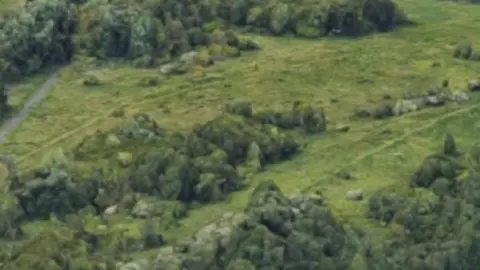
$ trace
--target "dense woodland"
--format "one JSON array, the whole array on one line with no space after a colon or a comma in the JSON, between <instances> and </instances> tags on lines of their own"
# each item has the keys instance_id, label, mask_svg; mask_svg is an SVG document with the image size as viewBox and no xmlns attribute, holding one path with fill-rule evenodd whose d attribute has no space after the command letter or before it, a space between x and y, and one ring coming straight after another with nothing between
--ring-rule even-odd
<instances>
[{"instance_id":1,"label":"dense woodland","mask_svg":"<svg viewBox=\"0 0 480 270\"><path fill-rule=\"evenodd\" d=\"M370 197L364 214L366 219L393 232L386 240L367 228L358 228L339 222L323 201L321 193L288 197L271 181L257 184L243 213L226 213L224 217L193 235L171 240L165 232L179 225L192 209L210 203L225 201L231 193L251 185L251 177L271 165L293 158L303 150L299 135L321 134L327 130L327 117L323 109L292 101L292 106L280 111L257 111L247 101L224 105L222 116L196 126L189 133L176 133L163 129L147 114L137 114L111 130L89 136L71 150L54 152L37 168L19 175L13 156L1 156L9 171L9 192L2 196L0 211L0 269L91 270L166 269L171 270L326 269L351 270L416 269L475 270L480 263L479 207L480 203L480 148L457 149L454 138L446 134L442 153L431 153L408 180L412 196L405 197L382 190ZM390 0L335 1L189 0L103 1L31 0L21 9L0 19L0 113L4 118L8 111L4 83L30 75L52 65L68 64L76 53L96 58L100 62L115 59L140 67L159 68L170 75L189 72L190 64L206 66L229 57L239 57L243 51L260 50L261 46L241 33L297 36L301 38L327 38L332 35L354 36L377 31L388 31L409 22L406 15ZM402 107L382 106L362 114L376 119L403 114ZM55 225L55 230L46 230L36 235L29 235L24 227L47 220ZM431 102L444 92L424 96L426 106L436 106L447 101ZM462 58L469 45L459 45L453 56Z\"/></svg>"},{"instance_id":2,"label":"dense woodland","mask_svg":"<svg viewBox=\"0 0 480 270\"><path fill-rule=\"evenodd\" d=\"M237 49L244 49L245 45L238 42L231 30L231 26L244 27L249 31L261 32L278 35L290 33L306 37L319 37L327 35L354 35L374 31L386 31L401 23L405 23L406 19L393 2L385 0L345 1L340 2L316 1L209 1L142 1L138 2L104 1L70 2L61 0L55 1L29 1L23 10L7 16L1 21L1 46L2 71L7 74L30 74L49 64L69 61L74 53L80 51L101 59L116 57L126 58L140 65L151 65L158 61L164 61L195 49L200 50L206 48L211 57ZM224 36L218 32L228 30Z\"/></svg>"}]
</instances>

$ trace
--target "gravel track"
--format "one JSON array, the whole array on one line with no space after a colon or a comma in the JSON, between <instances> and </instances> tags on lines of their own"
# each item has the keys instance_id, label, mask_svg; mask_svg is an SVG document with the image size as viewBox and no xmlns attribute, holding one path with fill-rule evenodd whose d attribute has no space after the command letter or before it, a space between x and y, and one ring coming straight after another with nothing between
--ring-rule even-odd
<instances>
[{"instance_id":1,"label":"gravel track","mask_svg":"<svg viewBox=\"0 0 480 270\"><path fill-rule=\"evenodd\" d=\"M52 74L44 83L25 103L22 107L20 111L19 111L14 115L5 121L0 127L0 144L4 144L11 133L17 128L19 124L25 120L31 111L34 107L36 105L45 97L49 89L51 88L58 78L57 73Z\"/></svg>"}]
</instances>

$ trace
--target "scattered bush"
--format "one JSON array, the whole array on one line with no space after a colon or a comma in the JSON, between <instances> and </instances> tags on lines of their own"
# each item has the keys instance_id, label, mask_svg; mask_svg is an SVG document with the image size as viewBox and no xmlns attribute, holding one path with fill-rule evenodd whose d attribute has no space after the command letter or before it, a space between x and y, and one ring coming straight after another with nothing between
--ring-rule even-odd
<instances>
[{"instance_id":1,"label":"scattered bush","mask_svg":"<svg viewBox=\"0 0 480 270\"><path fill-rule=\"evenodd\" d=\"M472 48L472 43L469 41L462 41L457 44L454 49L453 55L455 58L468 59L469 59L472 54L473 49Z\"/></svg>"},{"instance_id":2,"label":"scattered bush","mask_svg":"<svg viewBox=\"0 0 480 270\"><path fill-rule=\"evenodd\" d=\"M140 80L139 85L143 87L150 87L158 85L159 82L157 78L153 77L145 77Z\"/></svg>"},{"instance_id":3,"label":"scattered bush","mask_svg":"<svg viewBox=\"0 0 480 270\"><path fill-rule=\"evenodd\" d=\"M385 100L371 108L355 108L351 116L354 118L364 118L383 119L406 114L420 110L429 107L439 107L453 102L458 103L464 103L470 100L470 96L465 91L450 91L448 87L448 81L444 87L445 82L443 82L441 87L431 89L420 94L411 95L407 95L393 104L390 100L391 99ZM471 80L469 88L475 87L475 80Z\"/></svg>"},{"instance_id":4,"label":"scattered bush","mask_svg":"<svg viewBox=\"0 0 480 270\"><path fill-rule=\"evenodd\" d=\"M226 114L204 124L196 126L190 134L173 134L161 129L155 121L145 114L137 114L123 123L120 127L107 132L100 132L85 138L70 154L60 150L53 153L41 164L41 168L17 182L12 191L17 198L25 216L30 219L40 218L45 220L52 214L63 217L89 207L94 209L94 213L99 214L109 207L119 202L128 194L148 194L164 201L177 201L186 205L195 201L208 202L222 200L231 192L243 187L243 178L262 169L265 165L281 161L289 158L298 151L298 144L290 135L280 132L272 125L265 123L259 124L253 120L236 115ZM81 163L91 164L90 169L95 168L90 175L78 170ZM132 209L140 201L128 206ZM121 171L120 176L111 170ZM16 178L13 168L11 178ZM157 205L153 201L145 205ZM158 205L153 208L163 209ZM174 209L169 205L166 209Z\"/></svg>"},{"instance_id":5,"label":"scattered bush","mask_svg":"<svg viewBox=\"0 0 480 270\"><path fill-rule=\"evenodd\" d=\"M11 181L9 203L0 208L0 239L18 239L24 236L22 223L56 219L70 227L76 238L81 239L90 253L111 249L120 254L155 248L165 244L165 239L159 230L178 225L178 221L186 216L189 208L197 203L208 203L225 199L230 193L244 186L244 179L252 173L258 172L266 165L286 160L298 152L298 143L288 134L280 131L272 124L256 121L253 116L245 117L235 114L224 114L204 124L195 127L187 134L171 133L161 128L152 118L145 114L137 114L112 130L89 135L70 152L59 149L46 156L37 169L18 177L13 159L2 155L2 161L9 167ZM124 232L113 226L112 220L126 216L148 222L137 229L143 233ZM63 267L63 263L49 257L42 259L29 254L31 261L45 260L45 265L54 269ZM100 230L96 227L86 227L85 220L98 220L106 229ZM14 266L25 258L16 257L8 259ZM72 262L77 259L76 254L66 258ZM162 222L156 225L156 219Z\"/></svg>"},{"instance_id":6,"label":"scattered bush","mask_svg":"<svg viewBox=\"0 0 480 270\"><path fill-rule=\"evenodd\" d=\"M84 85L88 87L99 86L101 83L99 79L95 76L88 76L87 78L83 80L83 85Z\"/></svg>"},{"instance_id":7,"label":"scattered bush","mask_svg":"<svg viewBox=\"0 0 480 270\"><path fill-rule=\"evenodd\" d=\"M473 45L472 47L472 42L467 40L465 40L456 44L453 51L453 55L455 58L475 61L479 61L480 59L480 51L474 50Z\"/></svg>"},{"instance_id":8,"label":"scattered bush","mask_svg":"<svg viewBox=\"0 0 480 270\"><path fill-rule=\"evenodd\" d=\"M255 112L254 114L251 103L247 102L237 102L228 104L225 106L224 110L229 113L239 115L251 119L264 125L272 125L287 130L298 128L302 129L306 132L311 134L316 133L321 133L326 131L326 117L323 108L315 108L310 105L299 102L293 102L292 107L290 111L280 111L270 110Z\"/></svg>"}]
</instances>

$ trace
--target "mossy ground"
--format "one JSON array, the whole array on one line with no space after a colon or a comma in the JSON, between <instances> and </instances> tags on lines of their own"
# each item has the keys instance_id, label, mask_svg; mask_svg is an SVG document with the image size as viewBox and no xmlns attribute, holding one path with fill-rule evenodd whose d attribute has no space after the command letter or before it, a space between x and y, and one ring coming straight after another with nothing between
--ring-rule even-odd
<instances>
[{"instance_id":1,"label":"mossy ground","mask_svg":"<svg viewBox=\"0 0 480 270\"><path fill-rule=\"evenodd\" d=\"M321 189L335 213L343 220L357 224L365 224L361 203L347 201L344 196L348 190L362 188L368 194L380 188L391 188L398 192L403 190L411 173L426 155L441 147L443 137L448 129L455 137L460 147L476 143L479 126L477 120L480 113L479 97L466 105L451 105L441 108L424 110L404 116L382 121L349 121L353 108L371 105L381 100L385 93L399 98L405 92L422 92L448 78L452 89L465 89L467 80L476 77L480 68L480 62L460 60L452 58L452 49L457 41L467 38L480 47L480 34L476 27L480 21L480 6L425 0L402 0L397 2L417 25L398 29L390 33L376 34L354 39L330 38L319 40L304 40L293 38L255 37L263 47L262 51L216 64L212 67L198 70L189 75L167 78L162 77L157 70L142 70L119 65L95 69L88 59L76 59L74 63L61 71L59 80L45 99L10 137L10 144L0 146L0 151L16 155L23 170L37 164L43 155L53 148L72 146L87 134L119 124L123 119L108 117L113 110L123 108L128 116L136 112L148 112L164 127L181 130L189 129L192 124L210 119L219 112L218 107L227 102L239 99L253 101L255 108L290 105L293 100L303 100L324 106L331 128L337 123L346 123L352 127L347 134L328 132L324 135L310 138L307 146L300 155L293 160L271 168L251 181L257 182L272 178L287 194L310 189ZM172 237L189 234L225 211L242 210L250 193L246 190L232 195L228 203L210 205L191 212L182 227L166 235ZM82 82L88 74L95 74L102 82L101 86L86 88ZM333 172L344 168L352 172L355 180L342 180L335 177ZM147 77L158 77L159 85L151 87L140 87L138 82ZM391 130L389 135L382 135L385 129Z\"/></svg>"}]
</instances>

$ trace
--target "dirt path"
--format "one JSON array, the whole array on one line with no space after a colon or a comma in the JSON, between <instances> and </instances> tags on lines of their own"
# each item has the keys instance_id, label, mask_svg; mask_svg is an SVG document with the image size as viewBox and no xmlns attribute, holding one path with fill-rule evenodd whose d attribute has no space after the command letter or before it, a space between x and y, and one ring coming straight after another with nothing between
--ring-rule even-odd
<instances>
[{"instance_id":1,"label":"dirt path","mask_svg":"<svg viewBox=\"0 0 480 270\"><path fill-rule=\"evenodd\" d=\"M402 135L387 141L386 141L381 145L368 151L363 153L353 160L349 165L352 165L361 161L368 157L378 153L395 144L410 137L415 134L427 129L446 119L454 116L460 114L471 111L471 110L479 107L479 104L474 104L467 107L462 108L442 115L438 117L433 119L427 123L416 128L410 130Z\"/></svg>"},{"instance_id":2,"label":"dirt path","mask_svg":"<svg viewBox=\"0 0 480 270\"><path fill-rule=\"evenodd\" d=\"M9 136L22 121L24 121L29 114L33 107L39 103L45 96L48 91L54 84L57 78L57 73L52 74L48 80L31 96L23 106L20 111L4 122L2 126L0 126L0 144L4 144Z\"/></svg>"},{"instance_id":3,"label":"dirt path","mask_svg":"<svg viewBox=\"0 0 480 270\"><path fill-rule=\"evenodd\" d=\"M463 114L472 110L480 107L480 104L475 104L459 109L455 110L432 119L427 123L409 131L401 135L386 141L382 144L368 151L362 153L350 162L345 167L351 166L365 159L370 156L374 155L403 140L407 139L413 135L429 128L444 120L459 114ZM315 181L303 189L302 188L302 192L307 192L320 184L322 180L319 181ZM329 173L326 170L325 173Z\"/></svg>"}]
</instances>

